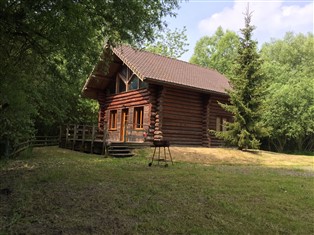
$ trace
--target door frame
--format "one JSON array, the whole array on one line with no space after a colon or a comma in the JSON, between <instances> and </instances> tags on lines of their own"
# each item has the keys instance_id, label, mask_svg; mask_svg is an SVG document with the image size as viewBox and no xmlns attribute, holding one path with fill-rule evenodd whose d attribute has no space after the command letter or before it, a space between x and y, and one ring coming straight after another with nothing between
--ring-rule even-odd
<instances>
[{"instance_id":1,"label":"door frame","mask_svg":"<svg viewBox=\"0 0 314 235\"><path fill-rule=\"evenodd\" d=\"M125 108L121 110L121 118L120 135L120 141L123 142L127 142L127 127L128 123L129 109L127 108Z\"/></svg>"}]
</instances>

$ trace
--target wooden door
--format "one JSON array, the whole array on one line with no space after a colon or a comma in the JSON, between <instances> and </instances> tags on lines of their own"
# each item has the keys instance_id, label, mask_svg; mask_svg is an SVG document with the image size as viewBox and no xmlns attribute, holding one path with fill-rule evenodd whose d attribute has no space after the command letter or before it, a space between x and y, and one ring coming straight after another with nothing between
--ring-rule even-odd
<instances>
[{"instance_id":1,"label":"wooden door","mask_svg":"<svg viewBox=\"0 0 314 235\"><path fill-rule=\"evenodd\" d=\"M120 137L120 141L125 142L127 141L127 135L126 131L127 132L128 116L128 109L123 109L121 113L121 122Z\"/></svg>"}]
</instances>

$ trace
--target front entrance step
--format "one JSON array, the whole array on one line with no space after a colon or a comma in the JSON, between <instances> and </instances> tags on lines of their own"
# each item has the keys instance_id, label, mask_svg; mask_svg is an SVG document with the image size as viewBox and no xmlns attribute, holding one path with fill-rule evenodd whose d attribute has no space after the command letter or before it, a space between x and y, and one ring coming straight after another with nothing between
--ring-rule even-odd
<instances>
[{"instance_id":1,"label":"front entrance step","mask_svg":"<svg viewBox=\"0 0 314 235\"><path fill-rule=\"evenodd\" d=\"M114 157L131 157L135 155L132 153L132 149L127 146L128 145L114 144L113 143L109 146L108 151L108 155Z\"/></svg>"}]
</instances>

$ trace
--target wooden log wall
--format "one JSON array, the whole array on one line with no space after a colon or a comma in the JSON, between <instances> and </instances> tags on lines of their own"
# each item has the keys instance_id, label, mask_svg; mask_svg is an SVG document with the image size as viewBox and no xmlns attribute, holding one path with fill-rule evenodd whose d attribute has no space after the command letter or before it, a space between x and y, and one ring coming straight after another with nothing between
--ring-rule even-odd
<instances>
[{"instance_id":1,"label":"wooden log wall","mask_svg":"<svg viewBox=\"0 0 314 235\"><path fill-rule=\"evenodd\" d=\"M162 91L161 95L158 100L160 104L159 109L160 117L159 126L162 133L163 138L169 140L171 144L180 145L196 145L200 146L203 144L204 128L203 126L205 117L203 103L204 103L202 95L198 93L185 90L181 90L176 88L164 87Z\"/></svg>"},{"instance_id":2,"label":"wooden log wall","mask_svg":"<svg viewBox=\"0 0 314 235\"><path fill-rule=\"evenodd\" d=\"M202 125L203 127L203 131L202 129L203 134L202 139L202 146L209 147L210 147L210 141L208 129L209 125L209 114L208 109L210 101L210 95L207 94L202 96L203 106L203 110L202 110L204 117L202 121L203 121Z\"/></svg>"},{"instance_id":3,"label":"wooden log wall","mask_svg":"<svg viewBox=\"0 0 314 235\"><path fill-rule=\"evenodd\" d=\"M165 139L169 140L172 144L179 145L216 146L223 145L222 141L218 139L213 135L209 135L208 130L216 130L216 117L227 118L228 121L232 121L231 114L221 108L218 102L227 103L229 99L225 96L219 95L207 95L191 91L158 85L150 84L148 88L110 95L106 95L105 93L99 94L98 98L100 106L99 119L99 126L100 130L106 127L109 122L110 110L117 110L117 130L109 131L109 141L120 141L121 113L123 109L128 108L129 112L128 114L127 141L132 142L144 142L143 133L147 132L146 141ZM134 130L133 125L134 108L144 106L144 117L143 122L144 126L144 130Z\"/></svg>"},{"instance_id":4,"label":"wooden log wall","mask_svg":"<svg viewBox=\"0 0 314 235\"><path fill-rule=\"evenodd\" d=\"M123 109L128 109L128 121L126 137L127 135L127 141L136 142L143 142L144 140L143 133L148 130L150 125L151 119L151 106L150 100L151 98L149 89L140 89L121 93L108 95L104 93L98 94L98 99L100 106L100 111L101 117L99 118L100 126L104 126L109 124L110 110L117 110L117 130L108 130L109 136L109 140L114 141L120 141L121 121L121 113ZM144 106L144 115L143 122L144 130L134 130L133 126L134 108Z\"/></svg>"},{"instance_id":5,"label":"wooden log wall","mask_svg":"<svg viewBox=\"0 0 314 235\"><path fill-rule=\"evenodd\" d=\"M207 114L208 112L208 129L211 130L215 130L216 132L216 121L217 117L224 118L228 119L226 120L228 121L232 121L232 114L226 111L219 105L218 101L221 103L230 103L228 102L228 98L227 96L217 95L211 95L210 98L208 105ZM209 134L211 135L208 135L209 141L209 146L219 146L223 145L223 141L219 139L217 139L213 134Z\"/></svg>"},{"instance_id":6,"label":"wooden log wall","mask_svg":"<svg viewBox=\"0 0 314 235\"><path fill-rule=\"evenodd\" d=\"M152 140L157 141L162 139L163 138L161 128L161 121L162 113L161 109L162 105L162 96L161 98L163 87L158 85L150 84L149 87L151 93L151 97L150 101L152 105L151 108L151 114L150 133L150 139L148 140Z\"/></svg>"},{"instance_id":7,"label":"wooden log wall","mask_svg":"<svg viewBox=\"0 0 314 235\"><path fill-rule=\"evenodd\" d=\"M162 90L162 86L155 85L153 84L149 84L150 100L151 107L150 120L150 124L149 126L147 139L148 141L159 140L162 138L162 133L160 127L160 114L159 109L160 111L161 102L160 98Z\"/></svg>"}]
</instances>

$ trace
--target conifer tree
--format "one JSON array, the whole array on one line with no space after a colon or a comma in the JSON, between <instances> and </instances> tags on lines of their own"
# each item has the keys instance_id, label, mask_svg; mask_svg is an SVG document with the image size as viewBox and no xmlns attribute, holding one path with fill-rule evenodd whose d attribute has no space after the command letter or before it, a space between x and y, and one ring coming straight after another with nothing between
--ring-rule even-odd
<instances>
[{"instance_id":1,"label":"conifer tree","mask_svg":"<svg viewBox=\"0 0 314 235\"><path fill-rule=\"evenodd\" d=\"M233 114L233 122L226 122L227 131L223 132L216 132L217 136L223 139L228 143L235 145L240 149L254 148L253 149L259 148L260 144L260 139L263 135L264 129L261 124L260 118L261 85L262 80L261 63L257 49L257 42L252 39L252 33L255 27L251 25L251 20L252 14L247 7L245 14L245 27L241 31L240 44L234 66L232 75L230 78L230 84L232 89L228 91L230 98L230 104L219 104L225 109Z\"/></svg>"}]
</instances>

